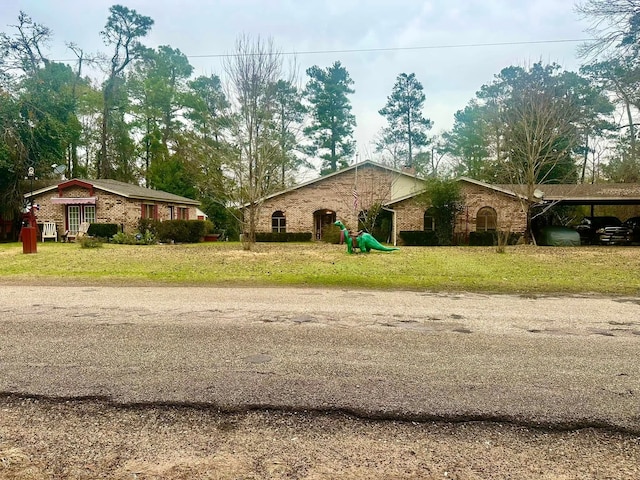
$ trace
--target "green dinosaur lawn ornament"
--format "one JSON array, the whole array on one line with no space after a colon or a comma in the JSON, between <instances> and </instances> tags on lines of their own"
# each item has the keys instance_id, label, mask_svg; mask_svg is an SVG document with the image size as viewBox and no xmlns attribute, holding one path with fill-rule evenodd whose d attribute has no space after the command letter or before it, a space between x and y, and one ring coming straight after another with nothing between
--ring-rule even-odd
<instances>
[{"instance_id":1,"label":"green dinosaur lawn ornament","mask_svg":"<svg viewBox=\"0 0 640 480\"><path fill-rule=\"evenodd\" d=\"M354 253L354 249L360 249L361 252L368 253L372 250L389 251L399 250L398 248L392 247L386 247L379 243L373 236L368 233L363 232L353 235L351 235L345 226L339 221L337 221L333 224L339 227L347 244L347 250L349 254Z\"/></svg>"}]
</instances>

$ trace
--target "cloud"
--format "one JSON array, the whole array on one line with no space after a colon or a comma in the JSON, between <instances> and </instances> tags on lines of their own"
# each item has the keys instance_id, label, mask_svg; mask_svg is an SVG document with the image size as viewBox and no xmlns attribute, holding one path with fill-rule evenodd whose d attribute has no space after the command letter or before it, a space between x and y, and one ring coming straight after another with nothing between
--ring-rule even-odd
<instances>
[{"instance_id":1,"label":"cloud","mask_svg":"<svg viewBox=\"0 0 640 480\"><path fill-rule=\"evenodd\" d=\"M384 122L378 111L385 103L399 73L415 73L427 96L424 115L435 122L433 133L451 127L454 113L465 106L478 89L502 69L511 65L529 65L535 61L556 62L569 69L576 69L579 63L575 56L576 43L523 44L519 42L581 38L587 25L573 13L573 2L553 0L466 0L462 2L447 0L216 0L127 0L126 6L154 19L155 24L145 43L150 46L169 45L189 55L197 75L223 72L220 58L198 56L231 53L239 33L273 38L276 46L285 52L312 52L373 49L367 52L323 53L299 54L297 59L302 79L307 68L313 65L325 67L340 59L354 80L356 93L352 96L353 110L357 117L356 139L363 148L371 143ZM66 49L65 42L74 41L87 52L106 51L98 33L104 26L113 0L93 0L82 2L75 0L5 0L0 11L0 25L15 24L20 9L54 30L51 52L57 58L74 58ZM430 47L426 49L382 51L374 49ZM492 46L470 46L490 43L505 44Z\"/></svg>"}]
</instances>

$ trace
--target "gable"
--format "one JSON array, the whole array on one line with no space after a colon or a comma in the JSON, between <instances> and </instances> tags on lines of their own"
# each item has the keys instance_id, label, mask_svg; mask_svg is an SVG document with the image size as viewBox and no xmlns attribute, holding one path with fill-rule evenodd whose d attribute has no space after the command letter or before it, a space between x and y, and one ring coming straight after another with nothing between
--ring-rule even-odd
<instances>
[{"instance_id":1,"label":"gable","mask_svg":"<svg viewBox=\"0 0 640 480\"><path fill-rule=\"evenodd\" d=\"M350 183L357 191L368 185L375 184L384 185L384 189L390 192L384 196L386 202L408 195L415 195L424 189L424 179L409 173L367 160L324 176L293 186L289 188L264 197L263 201L269 200L301 190L313 190L326 188L330 185Z\"/></svg>"}]
</instances>

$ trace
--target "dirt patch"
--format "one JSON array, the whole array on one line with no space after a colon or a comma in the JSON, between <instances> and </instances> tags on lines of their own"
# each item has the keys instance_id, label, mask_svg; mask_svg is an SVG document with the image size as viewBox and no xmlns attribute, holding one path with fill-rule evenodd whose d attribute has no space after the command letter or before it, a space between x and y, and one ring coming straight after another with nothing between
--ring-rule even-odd
<instances>
[{"instance_id":1,"label":"dirt patch","mask_svg":"<svg viewBox=\"0 0 640 480\"><path fill-rule=\"evenodd\" d=\"M488 479L627 479L640 477L640 437L591 429L560 432L538 430L505 424L471 423L423 423L370 421L337 414L323 415L306 412L277 412L261 411L227 414L205 409L181 407L143 406L119 407L92 401L57 402L10 397L0 400L0 479L87 479L100 478L131 479L323 479Z\"/></svg>"}]
</instances>

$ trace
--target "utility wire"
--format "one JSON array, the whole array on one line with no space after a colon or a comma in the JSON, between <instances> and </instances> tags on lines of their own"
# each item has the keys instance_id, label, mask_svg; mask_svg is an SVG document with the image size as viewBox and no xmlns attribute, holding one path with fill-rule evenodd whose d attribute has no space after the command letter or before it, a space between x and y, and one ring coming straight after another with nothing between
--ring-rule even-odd
<instances>
[{"instance_id":1,"label":"utility wire","mask_svg":"<svg viewBox=\"0 0 640 480\"><path fill-rule=\"evenodd\" d=\"M382 52L399 51L433 50L442 49L475 48L498 46L513 46L524 45L547 44L574 43L596 41L587 37L586 39L567 39L508 42L482 43L456 44L433 45L429 46L401 47L369 48L353 49L318 50L278 52L281 55L289 56L296 55L315 55L320 54L353 53ZM191 55L184 55L188 58L230 58L248 56L259 56L265 54L257 53L247 53L245 54L233 53L227 54L213 54ZM73 61L76 59L62 59L53 61L60 62Z\"/></svg>"},{"instance_id":2,"label":"utility wire","mask_svg":"<svg viewBox=\"0 0 640 480\"><path fill-rule=\"evenodd\" d=\"M441 49L468 48L474 48L496 46L511 46L541 44L566 43L573 43L594 41L596 39L560 39L558 40L546 40L532 41L510 42L482 43L460 44L424 46L408 47L366 48L360 49L313 50L296 52L297 51L284 52L280 52L281 55L303 55L322 54L345 53L386 52L384 51L407 51L418 50ZM244 54L233 53L229 54L214 54L192 55L186 55L190 58L219 58L258 55L261 53L251 54Z\"/></svg>"}]
</instances>

